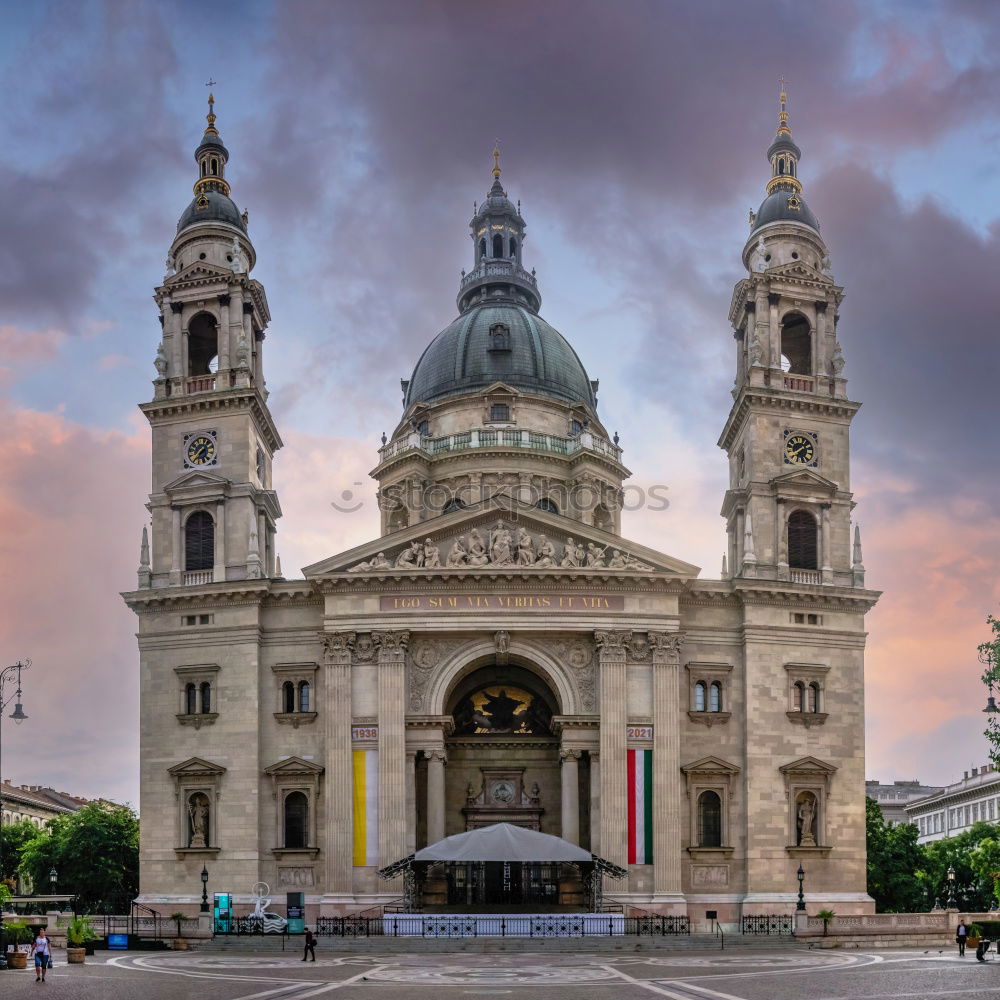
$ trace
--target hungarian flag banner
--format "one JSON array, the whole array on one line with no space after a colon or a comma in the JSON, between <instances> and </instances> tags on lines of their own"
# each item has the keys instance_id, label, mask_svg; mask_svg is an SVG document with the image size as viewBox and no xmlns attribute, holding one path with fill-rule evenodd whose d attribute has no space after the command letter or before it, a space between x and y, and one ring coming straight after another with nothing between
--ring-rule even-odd
<instances>
[{"instance_id":1,"label":"hungarian flag banner","mask_svg":"<svg viewBox=\"0 0 1000 1000\"><path fill-rule=\"evenodd\" d=\"M628 749L627 754L628 821L628 864L650 864L653 860L652 760L652 750L642 750Z\"/></svg>"}]
</instances>

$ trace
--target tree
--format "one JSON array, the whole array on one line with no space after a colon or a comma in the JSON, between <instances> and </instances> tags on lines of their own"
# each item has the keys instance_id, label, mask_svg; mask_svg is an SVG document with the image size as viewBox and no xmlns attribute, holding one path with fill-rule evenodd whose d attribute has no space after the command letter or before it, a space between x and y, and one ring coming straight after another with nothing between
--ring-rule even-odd
<instances>
[{"instance_id":1,"label":"tree","mask_svg":"<svg viewBox=\"0 0 1000 1000\"><path fill-rule=\"evenodd\" d=\"M916 875L925 868L925 850L917 843L918 829L912 824L898 824L886 823L876 801L866 797L867 883L868 893L875 899L877 912L913 912L928 909L924 890Z\"/></svg>"},{"instance_id":2,"label":"tree","mask_svg":"<svg viewBox=\"0 0 1000 1000\"><path fill-rule=\"evenodd\" d=\"M15 822L0 825L0 883L7 883L11 888L15 885L22 854L25 846L28 842L42 833L36 825L29 820L23 818Z\"/></svg>"},{"instance_id":3,"label":"tree","mask_svg":"<svg viewBox=\"0 0 1000 1000\"><path fill-rule=\"evenodd\" d=\"M994 886L990 868L992 858L988 847L980 849L984 843L1000 839L1000 826L976 821L970 829L955 836L932 842L924 846L925 866L920 879L931 902L939 900L943 907L949 904L948 868L953 868L955 875L953 886L954 902L959 909L971 912L986 912L992 904Z\"/></svg>"},{"instance_id":4,"label":"tree","mask_svg":"<svg viewBox=\"0 0 1000 1000\"><path fill-rule=\"evenodd\" d=\"M1000 619L988 614L987 622L993 633L992 638L978 646L979 659L986 666L981 679L988 689L991 696L993 693L993 688L1000 685ZM1000 721L997 714L991 713L987 715L987 724L984 734L990 747L990 759L1000 769Z\"/></svg>"},{"instance_id":5,"label":"tree","mask_svg":"<svg viewBox=\"0 0 1000 1000\"><path fill-rule=\"evenodd\" d=\"M36 886L47 886L50 868L57 869L59 889L76 894L78 907L85 912L98 908L103 901L116 908L131 900L138 893L139 820L130 806L98 801L90 803L74 813L57 817L47 823L46 829L23 847L19 872L31 878Z\"/></svg>"}]
</instances>

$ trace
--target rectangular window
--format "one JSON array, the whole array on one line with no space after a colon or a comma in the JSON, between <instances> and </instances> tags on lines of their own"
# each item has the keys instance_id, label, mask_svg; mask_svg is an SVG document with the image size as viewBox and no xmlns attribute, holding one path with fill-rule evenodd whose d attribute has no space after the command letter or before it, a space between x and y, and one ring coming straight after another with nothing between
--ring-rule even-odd
<instances>
[{"instance_id":1,"label":"rectangular window","mask_svg":"<svg viewBox=\"0 0 1000 1000\"><path fill-rule=\"evenodd\" d=\"M510 418L509 406L506 404L492 404L490 408L490 420L494 422L509 422Z\"/></svg>"},{"instance_id":2,"label":"rectangular window","mask_svg":"<svg viewBox=\"0 0 1000 1000\"><path fill-rule=\"evenodd\" d=\"M189 627L191 626L208 625L212 624L214 620L214 616L210 614L202 614L200 615L187 615L182 617L182 624Z\"/></svg>"}]
</instances>

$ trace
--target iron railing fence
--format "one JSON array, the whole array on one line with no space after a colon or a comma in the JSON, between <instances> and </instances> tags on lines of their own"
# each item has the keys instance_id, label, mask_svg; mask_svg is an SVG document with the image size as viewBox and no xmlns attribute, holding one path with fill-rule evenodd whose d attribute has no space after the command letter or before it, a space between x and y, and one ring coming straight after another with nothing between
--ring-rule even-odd
<instances>
[{"instance_id":1,"label":"iron railing fence","mask_svg":"<svg viewBox=\"0 0 1000 1000\"><path fill-rule=\"evenodd\" d=\"M691 935L689 917L656 915L634 917L610 916L606 919L580 915L524 916L514 915L492 916L480 914L457 916L395 916L388 913L383 918L345 917L320 917L315 922L315 933L319 936L342 937L370 937L389 936L435 938L489 937L589 937L634 936L657 937Z\"/></svg>"},{"instance_id":2,"label":"iron railing fence","mask_svg":"<svg viewBox=\"0 0 1000 1000\"><path fill-rule=\"evenodd\" d=\"M794 916L787 914L768 914L766 915L743 915L741 925L741 933L745 935L792 935L794 930Z\"/></svg>"}]
</instances>

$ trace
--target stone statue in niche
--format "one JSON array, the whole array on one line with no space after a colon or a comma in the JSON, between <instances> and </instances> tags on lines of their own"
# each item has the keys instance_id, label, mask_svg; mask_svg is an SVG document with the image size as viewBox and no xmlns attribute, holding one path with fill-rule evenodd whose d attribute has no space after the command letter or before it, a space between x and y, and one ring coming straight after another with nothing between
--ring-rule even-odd
<instances>
[{"instance_id":1,"label":"stone statue in niche","mask_svg":"<svg viewBox=\"0 0 1000 1000\"><path fill-rule=\"evenodd\" d=\"M814 793L807 791L800 794L797 799L797 846L812 847L817 846L816 835L817 801Z\"/></svg>"},{"instance_id":2,"label":"stone statue in niche","mask_svg":"<svg viewBox=\"0 0 1000 1000\"><path fill-rule=\"evenodd\" d=\"M236 355L236 368L245 369L249 367L250 357L250 349L248 339L245 331L241 331L238 339L238 343Z\"/></svg>"},{"instance_id":3,"label":"stone statue in niche","mask_svg":"<svg viewBox=\"0 0 1000 1000\"><path fill-rule=\"evenodd\" d=\"M176 273L175 260L172 254L168 253L165 263L165 280L171 277Z\"/></svg>"},{"instance_id":4,"label":"stone statue in niche","mask_svg":"<svg viewBox=\"0 0 1000 1000\"><path fill-rule=\"evenodd\" d=\"M154 365L158 378L162 379L166 377L168 367L168 363L165 354L165 349L162 340L158 345L156 355L154 361Z\"/></svg>"},{"instance_id":5,"label":"stone statue in niche","mask_svg":"<svg viewBox=\"0 0 1000 1000\"><path fill-rule=\"evenodd\" d=\"M763 356L763 351L760 339L755 332L750 345L749 355L750 365L756 366L761 364Z\"/></svg>"},{"instance_id":6,"label":"stone statue in niche","mask_svg":"<svg viewBox=\"0 0 1000 1000\"><path fill-rule=\"evenodd\" d=\"M207 797L202 793L196 793L189 798L188 805L189 829L189 839L188 846L192 848L204 848L208 846L209 803Z\"/></svg>"},{"instance_id":7,"label":"stone statue in niche","mask_svg":"<svg viewBox=\"0 0 1000 1000\"><path fill-rule=\"evenodd\" d=\"M842 372L845 366L845 360L839 340L835 340L833 355L831 361L831 366L835 376L839 376Z\"/></svg>"},{"instance_id":8,"label":"stone statue in niche","mask_svg":"<svg viewBox=\"0 0 1000 1000\"><path fill-rule=\"evenodd\" d=\"M233 237L230 255L232 259L231 264L231 269L234 274L242 273L244 269L242 260L242 256L238 239L237 237Z\"/></svg>"}]
</instances>

